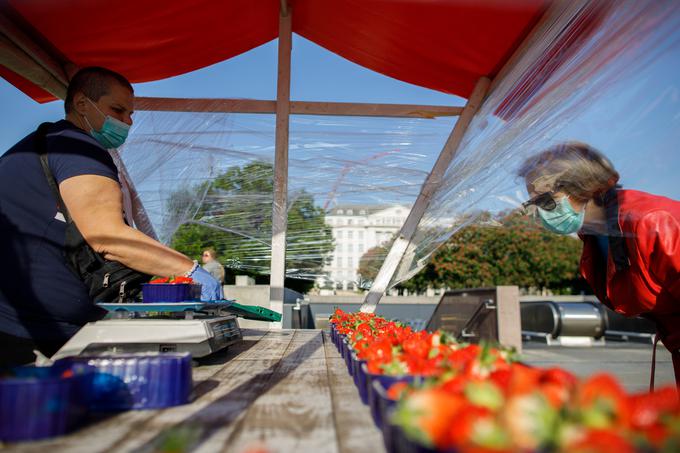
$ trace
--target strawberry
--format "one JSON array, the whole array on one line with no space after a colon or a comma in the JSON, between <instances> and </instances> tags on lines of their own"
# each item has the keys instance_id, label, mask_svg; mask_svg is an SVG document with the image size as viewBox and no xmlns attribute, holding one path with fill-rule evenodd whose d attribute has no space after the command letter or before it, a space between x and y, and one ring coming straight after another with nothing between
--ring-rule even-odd
<instances>
[{"instance_id":1,"label":"strawberry","mask_svg":"<svg viewBox=\"0 0 680 453\"><path fill-rule=\"evenodd\" d=\"M387 397L390 399L395 401L400 399L408 393L409 388L409 384L406 382L398 382L391 385L387 391Z\"/></svg>"},{"instance_id":2,"label":"strawberry","mask_svg":"<svg viewBox=\"0 0 680 453\"><path fill-rule=\"evenodd\" d=\"M430 447L444 448L449 444L450 430L456 423L457 416L462 408L466 407L465 400L460 396L455 396L436 388L429 388L415 391L401 401L398 406L393 418L393 422L400 426L409 438L416 440Z\"/></svg>"},{"instance_id":3,"label":"strawberry","mask_svg":"<svg viewBox=\"0 0 680 453\"><path fill-rule=\"evenodd\" d=\"M559 419L557 412L539 392L521 393L512 395L508 400L502 411L502 419L506 428L507 428L513 444L520 449L534 450L552 443L556 437Z\"/></svg>"},{"instance_id":4,"label":"strawberry","mask_svg":"<svg viewBox=\"0 0 680 453\"><path fill-rule=\"evenodd\" d=\"M591 429L586 432L580 439L565 446L563 451L571 453L635 453L636 451L632 443L625 438L618 430L612 429Z\"/></svg>"},{"instance_id":5,"label":"strawberry","mask_svg":"<svg viewBox=\"0 0 680 453\"><path fill-rule=\"evenodd\" d=\"M594 429L605 429L614 427L621 428L626 428L630 420L630 413L629 402L623 389L613 376L605 373L601 373L593 376L584 381L577 389L575 403L575 407L581 421L586 427Z\"/></svg>"}]
</instances>

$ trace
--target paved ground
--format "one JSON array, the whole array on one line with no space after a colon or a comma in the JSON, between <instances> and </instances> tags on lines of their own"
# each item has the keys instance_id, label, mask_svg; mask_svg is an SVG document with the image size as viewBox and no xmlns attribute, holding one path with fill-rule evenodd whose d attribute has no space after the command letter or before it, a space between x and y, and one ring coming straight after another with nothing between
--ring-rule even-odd
<instances>
[{"instance_id":1,"label":"paved ground","mask_svg":"<svg viewBox=\"0 0 680 453\"><path fill-rule=\"evenodd\" d=\"M647 344L610 342L603 346L582 347L548 346L544 344L531 342L523 342L523 355L524 361L532 365L544 367L555 366L560 366L580 376L588 376L598 372L607 372L615 374L627 390L634 391L647 390L649 385L650 371L652 352L652 346ZM656 365L656 386L675 383L670 354L660 343L657 348Z\"/></svg>"}]
</instances>

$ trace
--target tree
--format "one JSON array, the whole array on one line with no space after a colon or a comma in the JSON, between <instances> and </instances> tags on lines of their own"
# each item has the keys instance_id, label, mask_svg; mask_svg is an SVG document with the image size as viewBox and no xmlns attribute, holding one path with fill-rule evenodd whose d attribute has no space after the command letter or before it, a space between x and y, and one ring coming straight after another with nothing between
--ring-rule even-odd
<instances>
[{"instance_id":1,"label":"tree","mask_svg":"<svg viewBox=\"0 0 680 453\"><path fill-rule=\"evenodd\" d=\"M494 222L484 222L493 219L488 212L483 215L480 222L464 227L454 234L433 256L428 264L412 278L397 285L412 291L422 291L429 287L470 288L503 285L515 285L526 288L548 288L557 293L569 293L585 287L578 277L578 264L582 246L579 240L569 236L557 236L536 225L526 217L516 212L499 214ZM367 250L360 262L359 273L363 279L372 281L377 274L392 242ZM494 228L483 223L498 223L504 226Z\"/></svg>"},{"instance_id":2,"label":"tree","mask_svg":"<svg viewBox=\"0 0 680 453\"><path fill-rule=\"evenodd\" d=\"M548 288L559 293L568 293L580 285L578 281L578 264L582 246L579 240L569 236L557 236L536 225L525 216L512 212L501 217L502 227L471 225L460 230L437 252L431 262L440 285L453 288L478 287L501 285L516 285L522 287Z\"/></svg>"},{"instance_id":3,"label":"tree","mask_svg":"<svg viewBox=\"0 0 680 453\"><path fill-rule=\"evenodd\" d=\"M273 177L273 166L268 162L254 161L241 167L235 166L216 178L208 187L198 185L190 191L198 198L204 193L200 208L178 228L171 241L172 247L190 256L197 258L205 247L213 247L217 250L220 262L239 273L255 275L269 272L271 256ZM325 215L323 209L315 206L313 196L302 190L289 199L286 257L286 267L292 275L311 277L320 271L328 259L333 247L331 228L325 224ZM185 189L180 189L171 198L169 206L176 211L184 207L188 198Z\"/></svg>"}]
</instances>

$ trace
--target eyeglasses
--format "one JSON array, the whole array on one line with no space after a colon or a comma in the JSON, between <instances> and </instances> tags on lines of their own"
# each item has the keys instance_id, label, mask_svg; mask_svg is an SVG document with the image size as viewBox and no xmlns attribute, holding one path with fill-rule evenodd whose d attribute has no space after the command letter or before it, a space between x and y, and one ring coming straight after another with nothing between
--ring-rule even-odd
<instances>
[{"instance_id":1,"label":"eyeglasses","mask_svg":"<svg viewBox=\"0 0 680 453\"><path fill-rule=\"evenodd\" d=\"M523 203L522 202L522 207L525 209L533 205L546 211L553 211L556 207L556 203L551 192L545 192L534 197Z\"/></svg>"}]
</instances>

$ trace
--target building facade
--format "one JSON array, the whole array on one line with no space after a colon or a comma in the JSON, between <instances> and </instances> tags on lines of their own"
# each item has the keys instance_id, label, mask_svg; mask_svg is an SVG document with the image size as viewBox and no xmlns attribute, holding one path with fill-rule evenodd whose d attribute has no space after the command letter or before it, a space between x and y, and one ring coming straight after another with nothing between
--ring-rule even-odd
<instances>
[{"instance_id":1,"label":"building facade","mask_svg":"<svg viewBox=\"0 0 680 453\"><path fill-rule=\"evenodd\" d=\"M332 262L323 267L327 278L325 287L330 283L337 289L357 289L359 261L366 251L390 240L400 229L407 217L410 210L410 206L400 205L338 205L330 210L326 215L326 224L332 228L335 245Z\"/></svg>"}]
</instances>

